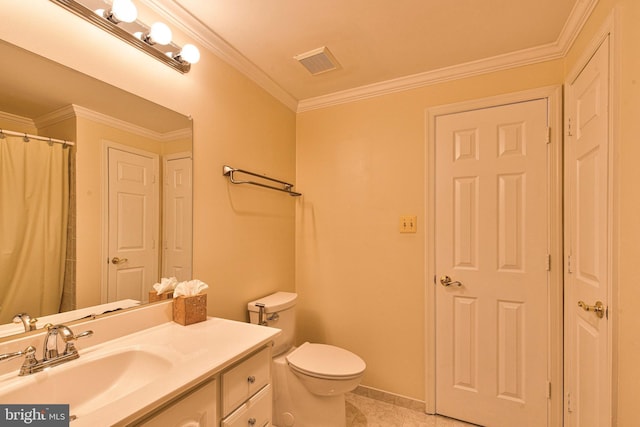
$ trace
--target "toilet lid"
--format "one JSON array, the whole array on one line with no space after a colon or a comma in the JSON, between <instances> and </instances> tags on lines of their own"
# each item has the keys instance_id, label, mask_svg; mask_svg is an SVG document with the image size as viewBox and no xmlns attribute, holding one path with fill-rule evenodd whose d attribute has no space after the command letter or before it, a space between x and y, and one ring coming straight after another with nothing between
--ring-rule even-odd
<instances>
[{"instance_id":1,"label":"toilet lid","mask_svg":"<svg viewBox=\"0 0 640 427\"><path fill-rule=\"evenodd\" d=\"M292 352L286 357L287 361L291 367L312 376L327 378L345 378L354 377L362 374L366 368L366 364L360 357L349 351L338 347L324 344L310 343L306 342Z\"/></svg>"}]
</instances>

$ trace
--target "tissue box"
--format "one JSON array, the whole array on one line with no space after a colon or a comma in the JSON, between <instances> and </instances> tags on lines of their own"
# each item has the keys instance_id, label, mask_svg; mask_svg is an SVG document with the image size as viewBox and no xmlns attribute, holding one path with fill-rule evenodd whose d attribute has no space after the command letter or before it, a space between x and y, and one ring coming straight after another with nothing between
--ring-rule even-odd
<instances>
[{"instance_id":1,"label":"tissue box","mask_svg":"<svg viewBox=\"0 0 640 427\"><path fill-rule=\"evenodd\" d=\"M182 325L188 325L206 320L207 314L207 294L201 294L187 297L181 296L174 298L173 305L173 320Z\"/></svg>"},{"instance_id":2,"label":"tissue box","mask_svg":"<svg viewBox=\"0 0 640 427\"><path fill-rule=\"evenodd\" d=\"M173 297L173 292L166 292L159 295L158 296L157 291L153 290L154 291L149 291L149 298L148 300L150 303L153 302L169 299Z\"/></svg>"}]
</instances>

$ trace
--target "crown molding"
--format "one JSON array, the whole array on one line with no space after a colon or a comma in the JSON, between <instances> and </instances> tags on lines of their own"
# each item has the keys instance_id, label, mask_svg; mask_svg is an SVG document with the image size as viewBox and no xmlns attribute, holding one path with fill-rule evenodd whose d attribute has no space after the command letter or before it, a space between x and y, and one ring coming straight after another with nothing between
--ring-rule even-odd
<instances>
[{"instance_id":1,"label":"crown molding","mask_svg":"<svg viewBox=\"0 0 640 427\"><path fill-rule=\"evenodd\" d=\"M578 0L574 6L558 38L557 43L562 50L563 57L566 55L572 46L586 22L598 3L598 0Z\"/></svg>"},{"instance_id":2,"label":"crown molding","mask_svg":"<svg viewBox=\"0 0 640 427\"><path fill-rule=\"evenodd\" d=\"M34 118L34 122L37 128L41 128L50 126L66 120L75 118L74 107L73 105L68 105L58 109L45 114L38 117Z\"/></svg>"},{"instance_id":3,"label":"crown molding","mask_svg":"<svg viewBox=\"0 0 640 427\"><path fill-rule=\"evenodd\" d=\"M77 105L73 105L73 110L77 116L121 130L147 138L162 142L167 142L191 136L191 129L187 128L165 133L158 132L132 123L109 116Z\"/></svg>"},{"instance_id":4,"label":"crown molding","mask_svg":"<svg viewBox=\"0 0 640 427\"><path fill-rule=\"evenodd\" d=\"M245 75L286 106L297 113L389 94L443 82L465 78L556 59L563 58L569 50L599 0L577 0L556 41L549 44L444 68L425 72L298 101L273 80L268 75L220 37L212 30L173 0L140 0L213 53Z\"/></svg>"},{"instance_id":5,"label":"crown molding","mask_svg":"<svg viewBox=\"0 0 640 427\"><path fill-rule=\"evenodd\" d=\"M0 111L0 120L4 120L13 123L19 127L24 127L37 128L33 120L29 118L13 114L6 112ZM8 128L4 130L9 130Z\"/></svg>"},{"instance_id":6,"label":"crown molding","mask_svg":"<svg viewBox=\"0 0 640 427\"><path fill-rule=\"evenodd\" d=\"M71 118L82 118L143 137L155 140L161 142L168 142L191 137L191 129L187 128L165 133L157 132L141 126L100 113L78 105L70 104L39 117L33 120L37 128L46 127Z\"/></svg>"},{"instance_id":7,"label":"crown molding","mask_svg":"<svg viewBox=\"0 0 640 427\"><path fill-rule=\"evenodd\" d=\"M299 101L297 110L298 113L356 101L435 84L538 63L563 58L571 47L599 0L578 0L571 12L556 42L541 46L531 48L457 65L373 84Z\"/></svg>"},{"instance_id":8,"label":"crown molding","mask_svg":"<svg viewBox=\"0 0 640 427\"><path fill-rule=\"evenodd\" d=\"M538 47L453 66L372 84L300 101L297 109L298 113L385 95L431 85L513 68L561 58L563 55L555 44Z\"/></svg>"},{"instance_id":9,"label":"crown molding","mask_svg":"<svg viewBox=\"0 0 640 427\"><path fill-rule=\"evenodd\" d=\"M298 101L264 72L197 18L173 0L140 0L146 5L200 44L243 74L291 110L296 111Z\"/></svg>"}]
</instances>

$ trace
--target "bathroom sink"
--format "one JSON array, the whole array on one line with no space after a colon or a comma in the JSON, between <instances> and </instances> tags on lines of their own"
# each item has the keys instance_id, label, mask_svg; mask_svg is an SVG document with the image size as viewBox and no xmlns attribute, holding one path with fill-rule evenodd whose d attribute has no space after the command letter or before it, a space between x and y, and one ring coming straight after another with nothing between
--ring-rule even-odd
<instances>
[{"instance_id":1,"label":"bathroom sink","mask_svg":"<svg viewBox=\"0 0 640 427\"><path fill-rule=\"evenodd\" d=\"M172 315L171 304L159 303L77 324L72 327L78 331L93 330L92 338L80 341L78 347L79 358L30 375L18 376L22 361L18 358L0 363L0 404L68 404L72 427L124 426L133 424L217 374L223 369L271 342L280 330L225 319L213 318L186 327L167 319ZM0 343L1 353L13 352L31 345L37 348L37 359L42 357L43 337L26 335L7 344Z\"/></svg>"},{"instance_id":2,"label":"bathroom sink","mask_svg":"<svg viewBox=\"0 0 640 427\"><path fill-rule=\"evenodd\" d=\"M0 389L0 402L7 404L15 403L24 404L70 404L70 415L80 416L103 406L132 393L163 375L172 365L171 360L148 350L137 348L123 348L113 352L88 355L67 363L28 376L11 378L2 382Z\"/></svg>"}]
</instances>

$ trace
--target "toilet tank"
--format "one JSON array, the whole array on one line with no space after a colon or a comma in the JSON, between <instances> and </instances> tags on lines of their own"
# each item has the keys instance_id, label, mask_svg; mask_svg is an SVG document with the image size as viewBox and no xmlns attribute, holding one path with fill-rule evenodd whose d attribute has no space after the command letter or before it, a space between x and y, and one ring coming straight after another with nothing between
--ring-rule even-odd
<instances>
[{"instance_id":1,"label":"toilet tank","mask_svg":"<svg viewBox=\"0 0 640 427\"><path fill-rule=\"evenodd\" d=\"M264 312L263 321L266 321L266 326L277 328L283 332L275 338L273 353L274 357L287 351L293 346L295 335L295 328L296 324L295 317L295 306L297 297L297 293L283 292L276 292L276 293L257 299L248 303L249 321L254 324L259 324L259 306L256 304L264 304Z\"/></svg>"}]
</instances>

